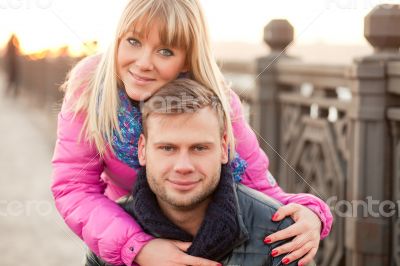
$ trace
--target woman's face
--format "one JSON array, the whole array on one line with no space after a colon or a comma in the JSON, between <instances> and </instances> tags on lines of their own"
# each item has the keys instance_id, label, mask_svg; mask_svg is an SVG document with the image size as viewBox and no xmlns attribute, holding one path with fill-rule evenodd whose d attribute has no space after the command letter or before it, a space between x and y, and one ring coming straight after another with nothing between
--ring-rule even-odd
<instances>
[{"instance_id":1,"label":"woman's face","mask_svg":"<svg viewBox=\"0 0 400 266\"><path fill-rule=\"evenodd\" d=\"M174 47L167 47L161 43L159 36L158 24L154 23L149 32L148 36L139 32L127 32L121 39L119 43L117 57L117 65L118 77L122 82L129 97L134 100L139 101L145 100L164 85L169 82L177 78L180 73L188 71L185 64L186 60L186 50ZM139 30L142 28L139 22L137 29Z\"/></svg>"}]
</instances>

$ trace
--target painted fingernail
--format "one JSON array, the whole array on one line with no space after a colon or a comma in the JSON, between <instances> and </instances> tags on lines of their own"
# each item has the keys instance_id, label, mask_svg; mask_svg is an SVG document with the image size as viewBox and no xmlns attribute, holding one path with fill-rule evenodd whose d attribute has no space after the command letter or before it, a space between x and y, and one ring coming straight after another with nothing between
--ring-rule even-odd
<instances>
[{"instance_id":1,"label":"painted fingernail","mask_svg":"<svg viewBox=\"0 0 400 266\"><path fill-rule=\"evenodd\" d=\"M264 239L264 243L267 244L271 243L273 241L271 239L267 237L267 238Z\"/></svg>"},{"instance_id":2,"label":"painted fingernail","mask_svg":"<svg viewBox=\"0 0 400 266\"><path fill-rule=\"evenodd\" d=\"M272 218L273 221L277 220L279 216L277 213L275 213Z\"/></svg>"},{"instance_id":3,"label":"painted fingernail","mask_svg":"<svg viewBox=\"0 0 400 266\"><path fill-rule=\"evenodd\" d=\"M224 266L220 263L219 263L215 266Z\"/></svg>"},{"instance_id":4,"label":"painted fingernail","mask_svg":"<svg viewBox=\"0 0 400 266\"><path fill-rule=\"evenodd\" d=\"M274 257L278 255L278 251L277 250L273 250L271 253L272 256Z\"/></svg>"},{"instance_id":5,"label":"painted fingernail","mask_svg":"<svg viewBox=\"0 0 400 266\"><path fill-rule=\"evenodd\" d=\"M285 258L284 260L283 258L283 262L282 260L283 264L285 264L285 265L289 263L291 261L287 258Z\"/></svg>"},{"instance_id":6,"label":"painted fingernail","mask_svg":"<svg viewBox=\"0 0 400 266\"><path fill-rule=\"evenodd\" d=\"M305 265L301 262L297 265L299 266L303 266Z\"/></svg>"}]
</instances>

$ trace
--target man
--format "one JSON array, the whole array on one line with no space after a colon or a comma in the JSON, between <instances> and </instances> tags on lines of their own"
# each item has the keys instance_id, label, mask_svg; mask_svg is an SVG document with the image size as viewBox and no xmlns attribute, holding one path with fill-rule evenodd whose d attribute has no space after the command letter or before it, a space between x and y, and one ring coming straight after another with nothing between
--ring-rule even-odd
<instances>
[{"instance_id":1,"label":"man","mask_svg":"<svg viewBox=\"0 0 400 266\"><path fill-rule=\"evenodd\" d=\"M225 265L242 265L246 266L271 265L281 265L283 255L274 257L270 254L273 248L282 244L282 242L267 245L263 243L264 236L290 226L294 222L288 218L276 223L271 221L273 215L279 206L277 202L258 192L234 182L228 164L228 139L225 127L226 121L221 104L210 89L205 88L194 81L186 79L178 79L163 87L146 102L142 109L143 134L140 136L138 154L140 163L143 168L139 174L131 196L120 202L124 209L132 215L145 231L156 237L184 241L192 243L187 252L191 255L218 261ZM92 253L88 257L87 265L107 265ZM296 260L289 265L298 265Z\"/></svg>"},{"instance_id":2,"label":"man","mask_svg":"<svg viewBox=\"0 0 400 266\"><path fill-rule=\"evenodd\" d=\"M7 81L6 94L15 97L18 95L19 68L18 66L19 46L19 41L16 35L13 34L10 38L7 44L7 49L4 56L5 60L5 68L7 76Z\"/></svg>"}]
</instances>

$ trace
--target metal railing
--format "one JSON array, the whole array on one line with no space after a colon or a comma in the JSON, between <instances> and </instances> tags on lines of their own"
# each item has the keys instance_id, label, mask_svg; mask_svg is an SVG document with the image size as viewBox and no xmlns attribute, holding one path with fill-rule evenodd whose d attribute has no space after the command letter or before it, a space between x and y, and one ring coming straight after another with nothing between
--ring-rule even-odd
<instances>
[{"instance_id":1,"label":"metal railing","mask_svg":"<svg viewBox=\"0 0 400 266\"><path fill-rule=\"evenodd\" d=\"M376 7L365 17L365 36L376 51L372 54L362 58L354 59L353 63L345 66L303 63L300 59L290 57L285 54L285 49L293 40L293 28L286 20L273 20L265 28L265 42L271 47L271 53L257 60L257 67L252 77L259 73L256 84L248 83L233 87L249 106L250 112L249 120L270 160L270 170L277 178L283 188L292 193L308 192L316 195L329 203L334 217L334 224L330 234L321 244L317 260L317 265L400 265L400 221L398 207L400 200L400 31L394 25L400 24L400 5L386 5ZM234 75L232 70L225 68L230 76ZM367 214L362 210L365 205L368 209ZM370 204L369 198L378 203Z\"/></svg>"}]
</instances>

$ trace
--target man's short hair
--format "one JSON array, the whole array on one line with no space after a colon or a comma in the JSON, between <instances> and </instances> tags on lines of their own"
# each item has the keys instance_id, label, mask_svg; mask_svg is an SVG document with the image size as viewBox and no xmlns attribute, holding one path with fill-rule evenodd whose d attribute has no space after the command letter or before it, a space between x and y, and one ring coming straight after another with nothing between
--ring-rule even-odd
<instances>
[{"instance_id":1,"label":"man's short hair","mask_svg":"<svg viewBox=\"0 0 400 266\"><path fill-rule=\"evenodd\" d=\"M161 88L141 106L142 112L143 135L147 136L147 120L151 114L169 114L173 115L187 113L194 113L203 108L209 107L216 113L220 128L219 127L221 135L225 132L226 118L221 103L218 98L212 90L191 79L181 78L168 83Z\"/></svg>"}]
</instances>

